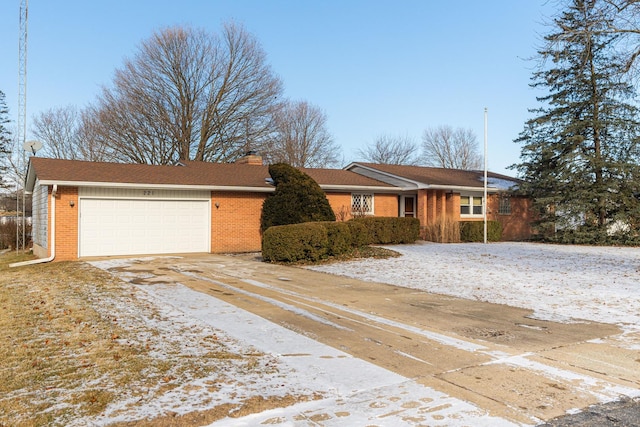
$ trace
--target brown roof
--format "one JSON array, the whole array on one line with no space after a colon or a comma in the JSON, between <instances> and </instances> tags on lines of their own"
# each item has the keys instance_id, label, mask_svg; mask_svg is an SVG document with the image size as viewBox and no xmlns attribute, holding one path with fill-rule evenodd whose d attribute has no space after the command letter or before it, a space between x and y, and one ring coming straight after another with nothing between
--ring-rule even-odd
<instances>
[{"instance_id":1,"label":"brown roof","mask_svg":"<svg viewBox=\"0 0 640 427\"><path fill-rule=\"evenodd\" d=\"M248 187L267 189L274 187L264 180L270 177L267 166L246 164L197 162L190 161L173 166L78 161L32 157L30 161L29 174L34 181L36 176L40 181L75 183L104 183L158 185L199 186ZM344 170L324 169L301 169L321 185L330 186L362 186L393 187L385 183Z\"/></svg>"},{"instance_id":2,"label":"brown roof","mask_svg":"<svg viewBox=\"0 0 640 427\"><path fill-rule=\"evenodd\" d=\"M416 166L378 164L356 162L355 166L359 165L398 177L428 185L440 186L483 187L483 171L477 171ZM488 177L489 185L496 180L509 181L515 184L519 182L518 179L499 174L488 172Z\"/></svg>"},{"instance_id":3,"label":"brown roof","mask_svg":"<svg viewBox=\"0 0 640 427\"><path fill-rule=\"evenodd\" d=\"M184 165L166 166L139 164L129 164L53 159L31 157L30 162L30 167L40 181L49 181L91 183L143 184L160 185L184 185L189 186L214 185L260 187L270 187L264 180L270 176L266 167L246 164L216 164L212 167L196 162L188 162Z\"/></svg>"},{"instance_id":4,"label":"brown roof","mask_svg":"<svg viewBox=\"0 0 640 427\"><path fill-rule=\"evenodd\" d=\"M393 188L393 186L378 180L358 174L354 172L342 169L325 169L315 168L313 169L301 168L301 170L310 176L321 185L352 186L365 186L386 187Z\"/></svg>"}]
</instances>

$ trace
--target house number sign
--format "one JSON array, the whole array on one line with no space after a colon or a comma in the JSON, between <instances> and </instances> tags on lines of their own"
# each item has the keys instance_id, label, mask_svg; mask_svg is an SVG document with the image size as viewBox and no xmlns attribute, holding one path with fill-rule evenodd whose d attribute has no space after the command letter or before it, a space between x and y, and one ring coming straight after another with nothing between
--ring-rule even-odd
<instances>
[{"instance_id":1,"label":"house number sign","mask_svg":"<svg viewBox=\"0 0 640 427\"><path fill-rule=\"evenodd\" d=\"M146 196L152 196L154 192L152 191L154 190L143 190L143 195Z\"/></svg>"}]
</instances>

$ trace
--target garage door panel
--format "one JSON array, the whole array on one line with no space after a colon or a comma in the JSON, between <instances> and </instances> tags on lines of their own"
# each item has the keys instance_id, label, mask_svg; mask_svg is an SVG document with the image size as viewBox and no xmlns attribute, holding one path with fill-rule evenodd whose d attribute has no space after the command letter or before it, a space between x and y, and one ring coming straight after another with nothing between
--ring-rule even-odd
<instances>
[{"instance_id":1,"label":"garage door panel","mask_svg":"<svg viewBox=\"0 0 640 427\"><path fill-rule=\"evenodd\" d=\"M209 202L205 200L140 200L118 199L80 199L80 224L79 251L81 256L127 255L189 252L208 252L210 239L209 222Z\"/></svg>"}]
</instances>

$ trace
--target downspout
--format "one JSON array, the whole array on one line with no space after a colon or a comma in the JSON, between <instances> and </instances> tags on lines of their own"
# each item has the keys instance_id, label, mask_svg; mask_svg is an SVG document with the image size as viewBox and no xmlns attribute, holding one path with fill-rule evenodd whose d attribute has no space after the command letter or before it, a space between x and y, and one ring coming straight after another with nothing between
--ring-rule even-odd
<instances>
[{"instance_id":1,"label":"downspout","mask_svg":"<svg viewBox=\"0 0 640 427\"><path fill-rule=\"evenodd\" d=\"M55 257L55 222L56 214L55 216L56 201L55 203L58 188L57 184L54 184L51 195L51 254L49 257L9 264L9 267L18 267L35 264L51 262Z\"/></svg>"}]
</instances>

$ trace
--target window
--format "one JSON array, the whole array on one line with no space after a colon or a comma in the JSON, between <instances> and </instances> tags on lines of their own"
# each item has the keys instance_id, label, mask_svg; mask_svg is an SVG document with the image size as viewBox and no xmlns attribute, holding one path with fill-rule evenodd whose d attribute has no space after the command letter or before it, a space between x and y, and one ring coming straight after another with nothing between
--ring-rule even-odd
<instances>
[{"instance_id":1,"label":"window","mask_svg":"<svg viewBox=\"0 0 640 427\"><path fill-rule=\"evenodd\" d=\"M479 215L483 215L483 209L482 196L460 196L460 215L473 215L477 216Z\"/></svg>"},{"instance_id":2,"label":"window","mask_svg":"<svg viewBox=\"0 0 640 427\"><path fill-rule=\"evenodd\" d=\"M499 200L499 207L498 211L499 215L511 215L511 208L510 197L507 195L500 195Z\"/></svg>"},{"instance_id":3,"label":"window","mask_svg":"<svg viewBox=\"0 0 640 427\"><path fill-rule=\"evenodd\" d=\"M352 196L352 204L351 206L352 210L352 214L369 215L373 215L373 194L357 194L353 193Z\"/></svg>"}]
</instances>

